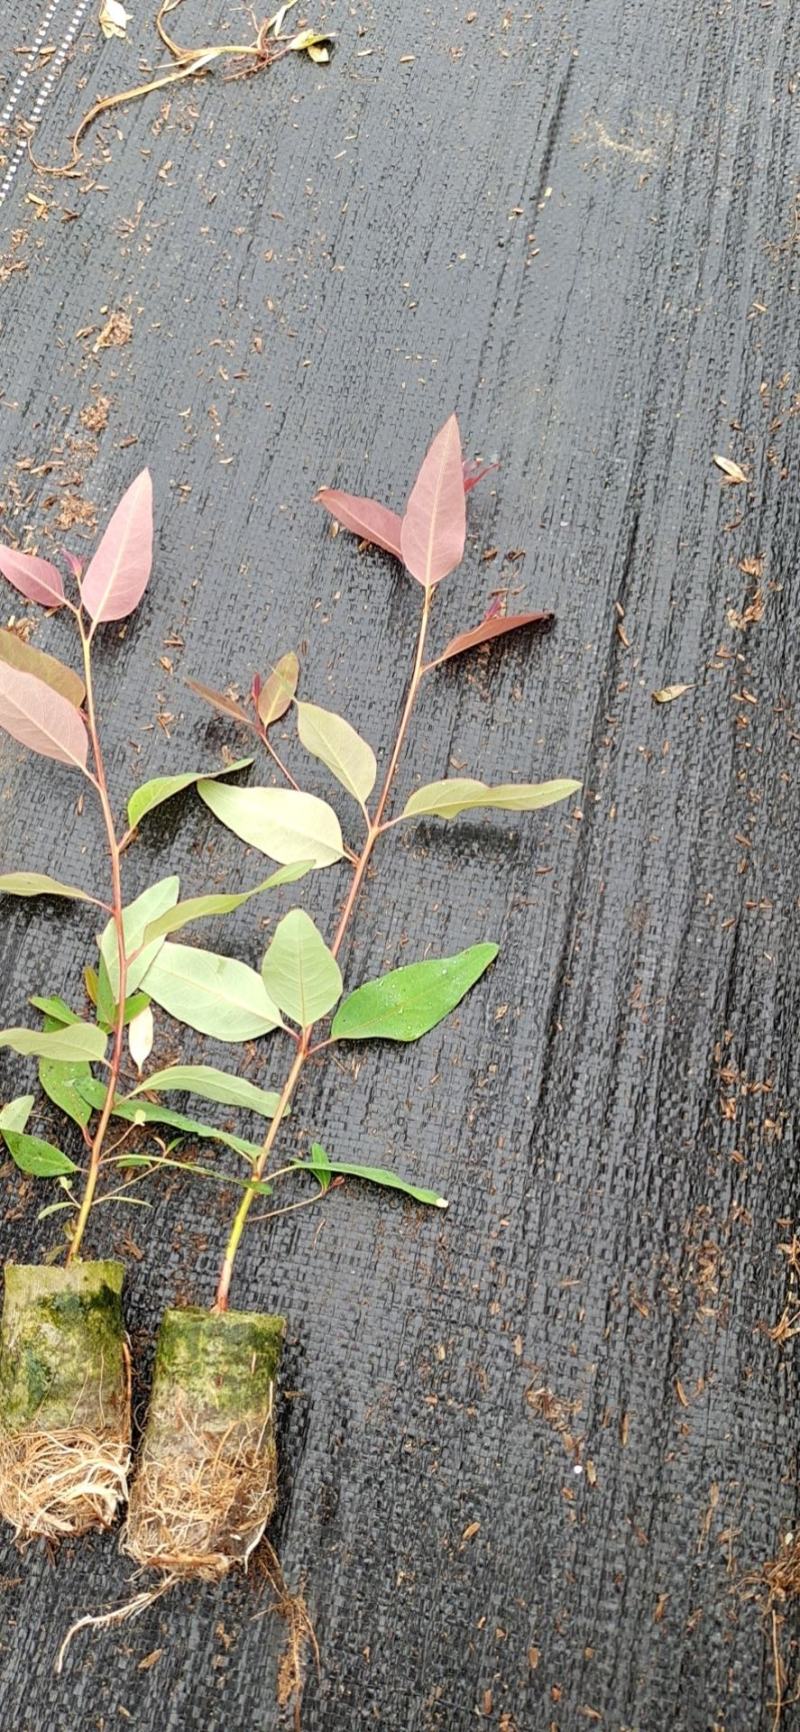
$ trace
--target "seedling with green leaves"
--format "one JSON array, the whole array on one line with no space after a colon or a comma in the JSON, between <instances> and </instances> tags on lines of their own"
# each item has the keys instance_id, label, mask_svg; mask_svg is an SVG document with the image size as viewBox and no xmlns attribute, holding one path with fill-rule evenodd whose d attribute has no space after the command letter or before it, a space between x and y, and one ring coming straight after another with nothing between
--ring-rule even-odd
<instances>
[{"instance_id":1,"label":"seedling with green leaves","mask_svg":"<svg viewBox=\"0 0 800 1732\"><path fill-rule=\"evenodd\" d=\"M357 1166L313 1141L307 1158L271 1167L273 1152L307 1063L330 1046L366 1040L415 1042L449 1015L497 957L496 942L477 942L457 955L416 961L345 991L338 958L375 849L386 833L428 817L450 820L474 810L530 811L564 800L579 788L574 780L491 785L475 779L448 778L417 789L398 812L390 815L389 802L420 688L444 664L503 635L551 619L541 612L505 617L494 611L430 656L428 634L437 585L463 560L466 531L465 495L482 473L463 463L458 425L453 415L434 440L411 492L403 519L374 502L325 489L318 497L339 523L396 556L420 587L422 604L415 655L399 723L379 792L376 753L347 719L297 696L300 668L292 651L281 656L264 682L254 680L247 707L223 692L189 682L213 708L259 736L286 786L239 786L209 778L196 784L200 799L227 828L279 866L306 865L315 872L344 862L351 880L329 944L303 908L292 908L277 924L260 968L236 996L234 1034L230 993L223 1006L214 994L223 959L167 940L143 977L145 989L159 1006L191 1027L233 1039L271 1030L290 1044L288 1069L270 1123L231 1222L212 1311L168 1312L160 1337L152 1402L130 1506L125 1546L137 1562L171 1575L218 1576L248 1557L272 1512L276 1482L273 1404L274 1375L284 1328L284 1318L229 1309L230 1288L240 1243L259 1187L305 1170L318 1188L288 1207L301 1208L325 1195L334 1180L352 1176L399 1189L422 1203L445 1208L445 1198L379 1167ZM327 802L303 790L274 744L270 729L293 711L299 744L334 776L358 808L359 840L345 841L337 814ZM257 1219L267 1220L284 1210L260 1210ZM253 1381L250 1364L266 1373Z\"/></svg>"}]
</instances>

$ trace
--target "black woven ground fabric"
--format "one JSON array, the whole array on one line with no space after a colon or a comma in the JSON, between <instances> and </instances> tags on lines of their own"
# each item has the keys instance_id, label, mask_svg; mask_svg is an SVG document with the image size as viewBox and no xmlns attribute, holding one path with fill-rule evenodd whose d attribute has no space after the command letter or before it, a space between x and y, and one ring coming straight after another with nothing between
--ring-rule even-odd
<instances>
[{"instance_id":1,"label":"black woven ground fabric","mask_svg":"<svg viewBox=\"0 0 800 1732\"><path fill-rule=\"evenodd\" d=\"M4 0L0 534L81 552L144 461L153 469L158 529L154 579L133 622L102 634L97 688L116 806L146 775L215 765L244 741L186 690L184 675L241 691L283 651L302 646L304 695L347 714L387 761L412 653L421 592L391 559L330 531L314 490L336 484L400 507L430 437L456 408L468 455L499 456L501 468L470 497L467 559L436 598L435 642L477 621L497 589L511 609L553 607L555 626L444 669L423 697L396 791L458 771L491 781L576 775L582 795L552 811L423 824L383 840L342 957L351 984L410 959L496 938L502 955L458 1012L418 1047L365 1046L356 1064L326 1054L305 1076L283 1147L384 1164L450 1197L446 1216L349 1184L320 1207L247 1232L232 1302L288 1316L280 1414L281 1502L271 1533L291 1589L304 1591L319 1643L296 1722L307 1732L583 1732L753 1732L773 1725L775 1635L793 1680L794 1609L772 1626L752 1579L797 1520L794 1238L798 856L796 567L798 558L798 11L789 0L655 7L642 0L445 0L437 6L329 2L305 14L339 33L329 66L293 54L258 77L179 83L104 117L88 136L76 178L37 174L19 128L35 118L38 159L64 162L68 137L91 102L168 66L143 0L123 42L102 40L97 1L37 0L25 13ZM285 1630L258 1571L216 1587L180 1587L133 1624L76 1640L58 1679L53 1655L72 1619L122 1603L132 1574L109 1535L59 1551L2 1552L2 1732L270 1732L294 1721L275 1696ZM88 1248L125 1256L141 1418L159 1313L167 1303L210 1302L232 1196L181 1181L153 1189L151 1211L98 1210ZM98 820L68 772L2 745L0 863L97 885L106 869ZM126 858L127 895L176 869L185 895L255 883L268 870L189 795L150 818ZM96 923L68 906L2 903L2 1022L26 1021L28 992L60 990L79 1006ZM330 932L347 877L334 869L188 936L257 964L275 915L298 899ZM36 1221L45 1192L3 1167L5 1254L33 1260L57 1243L58 1220ZM245 7L185 2L168 19L180 43L248 41L254 27ZM273 1083L279 1061L267 1040L246 1054L247 1075ZM21 1092L32 1066L2 1055L1 1098ZM66 654L66 623L38 622L34 643ZM230 1065L238 1051L188 1036L185 1052ZM307 784L348 814L319 765ZM158 1054L178 1051L179 1031L161 1018ZM740 464L746 480L727 482L713 454ZM23 611L9 590L2 622Z\"/></svg>"}]
</instances>

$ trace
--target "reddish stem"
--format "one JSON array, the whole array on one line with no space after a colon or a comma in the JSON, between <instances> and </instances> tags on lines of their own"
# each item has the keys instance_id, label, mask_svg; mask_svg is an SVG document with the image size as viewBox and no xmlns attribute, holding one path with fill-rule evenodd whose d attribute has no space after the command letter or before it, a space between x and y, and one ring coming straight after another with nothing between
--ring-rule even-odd
<instances>
[{"instance_id":1,"label":"reddish stem","mask_svg":"<svg viewBox=\"0 0 800 1732\"><path fill-rule=\"evenodd\" d=\"M67 1264L78 1256L96 1191L104 1140L110 1119L121 1067L123 1050L127 977L120 862L121 847L117 840L113 814L110 803L95 710L91 663L91 632L86 632L82 618L77 614L83 651L88 725L94 761L94 776L90 777L100 800L110 853L112 885L112 915L116 932L119 976L117 1012L114 1026L112 1056L108 1066L108 1079L106 1095L92 1143L84 1193L67 1252Z\"/></svg>"}]
</instances>

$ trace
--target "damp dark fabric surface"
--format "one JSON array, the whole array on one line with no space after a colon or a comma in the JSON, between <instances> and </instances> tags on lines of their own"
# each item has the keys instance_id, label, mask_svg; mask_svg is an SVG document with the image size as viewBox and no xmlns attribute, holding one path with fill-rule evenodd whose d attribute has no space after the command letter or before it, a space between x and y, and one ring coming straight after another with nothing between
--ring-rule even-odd
<instances>
[{"instance_id":1,"label":"damp dark fabric surface","mask_svg":"<svg viewBox=\"0 0 800 1732\"><path fill-rule=\"evenodd\" d=\"M7 188L2 223L2 532L80 551L145 460L153 470L158 528L155 574L135 621L103 633L96 673L116 806L149 774L216 765L244 740L187 692L182 676L245 689L282 651L302 645L304 695L347 714L386 759L413 650L420 591L389 558L334 538L312 494L327 483L401 505L431 435L457 408L468 455L500 456L501 470L470 497L467 559L436 597L435 642L477 621L498 589L513 609L553 607L555 627L444 669L423 696L397 790L460 771L493 780L579 776L583 794L553 811L424 824L384 840L342 957L352 984L400 962L493 938L502 955L457 1013L420 1044L321 1060L305 1078L284 1147L388 1165L451 1199L445 1216L348 1184L322 1206L248 1231L232 1302L288 1316L280 1414L281 1502L272 1533L290 1587L304 1590L321 1649L302 1696L303 1732L582 1732L750 1732L773 1724L772 1630L747 1583L796 1522L798 1419L790 1246L799 1207L793 1119L797 1090L797 629L798 12L788 0L717 7L618 0L308 8L339 35L329 67L293 55L258 78L177 85L104 119L88 138L78 179L40 177L18 149L17 122L39 114L36 155L56 164L88 104L166 62L143 5L127 42L102 43L93 4L38 2L25 19L5 0L2 61ZM77 1641L58 1680L53 1655L72 1619L123 1602L131 1573L108 1536L48 1555L2 1550L2 1732L268 1732L292 1721L275 1696L285 1631L257 1577L177 1590L131 1625ZM181 1182L154 1189L152 1212L98 1210L89 1249L128 1257L127 1306L142 1417L158 1315L167 1304L210 1301L231 1198ZM98 820L68 772L3 743L0 862L95 885L105 868ZM128 895L176 869L185 895L255 884L265 869L189 795L148 819L125 861ZM28 992L60 990L78 1004L96 923L69 906L2 903L2 1021L24 1022ZM4 1167L4 1251L31 1260L56 1243L59 1221L36 1219L50 1193ZM256 963L285 892L186 936ZM170 16L179 41L241 40L249 17L216 3ZM295 896L329 932L347 877L336 869L306 880ZM286 1056L266 1040L247 1058L249 1076L272 1085ZM32 1066L2 1055L2 1097L26 1087ZM66 622L37 623L35 644L68 654ZM189 1036L184 1051L230 1065L238 1052ZM307 781L353 823L348 803L313 765ZM727 486L712 454L740 462L748 480ZM158 1056L178 1052L181 1034L161 1018ZM793 1683L792 1609L778 1632ZM689 689L660 707L650 694L676 683ZM23 612L9 590L2 620Z\"/></svg>"}]
</instances>

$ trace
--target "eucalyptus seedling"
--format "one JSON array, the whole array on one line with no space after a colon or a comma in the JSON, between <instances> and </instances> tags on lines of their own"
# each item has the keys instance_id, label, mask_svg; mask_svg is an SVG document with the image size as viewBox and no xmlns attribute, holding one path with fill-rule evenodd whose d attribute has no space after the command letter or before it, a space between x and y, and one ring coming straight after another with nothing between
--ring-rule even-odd
<instances>
[{"instance_id":1,"label":"eucalyptus seedling","mask_svg":"<svg viewBox=\"0 0 800 1732\"><path fill-rule=\"evenodd\" d=\"M352 875L329 943L304 909L295 906L278 921L258 973L198 948L165 940L140 983L155 1003L189 1027L237 1041L261 1031L288 1042L288 1064L274 1111L232 1220L212 1309L170 1310L161 1325L150 1410L131 1498L125 1545L136 1561L175 1576L217 1577L247 1559L269 1520L275 1501L274 1389L284 1325L283 1317L228 1308L240 1243L260 1189L299 1172L313 1180L316 1189L279 1209L259 1210L259 1220L318 1201L336 1181L352 1177L399 1189L422 1203L445 1208L446 1199L385 1169L352 1164L314 1140L306 1158L270 1165L281 1129L309 1061L328 1047L367 1041L415 1042L449 1015L497 958L498 943L481 938L459 954L418 960L346 990L338 959L373 853L389 831L427 819L451 820L475 810L532 811L563 801L580 787L575 780L491 784L473 777L446 778L416 789L398 812L390 811L390 798L421 685L446 663L500 637L550 620L543 611L504 617L496 610L431 654L427 646L436 588L463 559L466 530L465 495L485 471L463 463L457 420L453 415L432 442L401 517L375 502L325 488L318 498L339 524L398 558L419 587L421 606L416 648L400 720L379 790L376 754L348 720L298 696L299 666L291 651L280 658L265 682L254 680L248 705L194 681L193 690L225 716L259 736L285 786L239 786L207 778L197 783L198 796L221 823L280 867L322 870L342 864ZM345 840L337 813L326 801L304 790L276 748L269 730L292 711L299 744L337 780L354 802L360 839ZM143 935L166 934L166 914Z\"/></svg>"},{"instance_id":2,"label":"eucalyptus seedling","mask_svg":"<svg viewBox=\"0 0 800 1732\"><path fill-rule=\"evenodd\" d=\"M67 555L68 581L50 561L0 546L0 572L27 601L69 615L76 631L81 667L68 666L11 630L0 630L0 727L25 747L75 772L99 806L108 847L108 883L88 889L27 868L0 874L0 893L8 897L56 897L90 907L104 916L96 967L85 970L95 1018L80 1017L57 993L31 999L41 1026L0 1029L0 1048L37 1061L40 1092L67 1120L67 1135L56 1145L30 1128L37 1108L33 1092L11 1099L0 1111L0 1138L23 1174L55 1183L58 1195L40 1213L65 1220L65 1265L8 1266L0 1341L0 1510L21 1538L62 1536L109 1524L126 1493L130 1445L129 1371L122 1316L122 1265L80 1260L90 1215L100 1204L138 1205L140 1180L165 1167L186 1169L215 1184L223 1176L206 1163L186 1163L173 1152L181 1140L228 1143L247 1166L246 1176L234 1182L260 1188L254 1173L261 1146L158 1105L122 1094L126 1028L131 1062L141 1069L152 1046L152 1011L143 983L167 933L184 919L230 910L298 871L276 872L249 891L180 903L178 876L166 877L125 906L122 881L124 852L147 813L200 777L200 773L161 777L134 790L123 823L115 818L106 774L94 689L94 653L103 627L131 616L147 586L152 564L152 486L146 469L125 493L87 567ZM209 1100L232 1102L269 1118L279 1097L211 1067L187 1067L179 1086Z\"/></svg>"}]
</instances>

